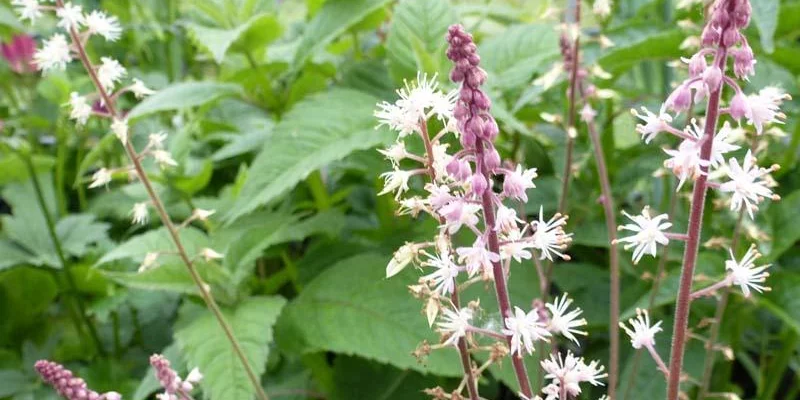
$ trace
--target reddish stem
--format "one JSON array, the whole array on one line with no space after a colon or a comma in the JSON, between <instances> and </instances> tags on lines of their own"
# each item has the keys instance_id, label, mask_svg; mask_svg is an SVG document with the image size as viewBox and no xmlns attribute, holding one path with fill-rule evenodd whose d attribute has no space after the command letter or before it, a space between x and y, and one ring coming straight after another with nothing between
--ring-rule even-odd
<instances>
[{"instance_id":1,"label":"reddish stem","mask_svg":"<svg viewBox=\"0 0 800 400\"><path fill-rule=\"evenodd\" d=\"M571 175L573 154L574 150L574 139L570 133L574 132L577 118L576 102L576 98L578 82L580 34L579 32L574 41L572 48L572 57L569 67L570 68L569 97L567 123L567 134L566 151L561 194L558 210L562 214L566 213L566 209ZM581 0L575 0L574 17L573 23L580 29L581 11Z\"/></svg>"},{"instance_id":2,"label":"reddish stem","mask_svg":"<svg viewBox=\"0 0 800 400\"><path fill-rule=\"evenodd\" d=\"M708 167L701 167L703 172L695 182L692 198L686 244L678 294L673 333L671 354L669 366L669 377L667 395L667 400L678 400L680 389L680 380L687 335L688 319L691 303L691 294L692 284L701 235L702 222L707 191L707 175ZM701 160L709 160L711 155L714 136L718 122L722 85L709 95L701 156ZM727 48L720 46L716 51L714 63L724 74L726 66Z\"/></svg>"}]
</instances>

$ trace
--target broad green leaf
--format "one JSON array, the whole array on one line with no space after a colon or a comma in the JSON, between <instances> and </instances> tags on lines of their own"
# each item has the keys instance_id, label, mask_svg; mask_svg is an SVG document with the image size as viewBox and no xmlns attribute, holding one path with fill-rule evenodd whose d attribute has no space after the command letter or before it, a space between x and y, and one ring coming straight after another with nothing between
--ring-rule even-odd
<instances>
[{"instance_id":1,"label":"broad green leaf","mask_svg":"<svg viewBox=\"0 0 800 400\"><path fill-rule=\"evenodd\" d=\"M3 324L0 324L0 338L5 338L5 334L21 328L35 322L40 323L45 316L46 312L58 295L58 285L53 274L49 271L32 267L22 267L4 271L0 275L0 315L4 316Z\"/></svg>"},{"instance_id":2,"label":"broad green leaf","mask_svg":"<svg viewBox=\"0 0 800 400\"><path fill-rule=\"evenodd\" d=\"M462 376L456 351L433 351L424 364L420 364L410 353L424 340L434 344L439 340L428 326L424 316L420 314L421 304L409 294L406 286L416 272L406 271L390 279L385 279L385 266L389 257L372 254L364 254L338 262L315 278L285 310L276 328L276 337L281 347L296 352L328 351L356 355L392 365L399 368L454 377Z\"/></svg>"},{"instance_id":3,"label":"broad green leaf","mask_svg":"<svg viewBox=\"0 0 800 400\"><path fill-rule=\"evenodd\" d=\"M208 399L253 399L254 390L240 362L218 322L209 311L203 310L202 314L191 322L184 321L183 327L176 331L175 337L185 357L188 366L197 367L205 376L200 385ZM240 304L234 309L227 309L223 312L255 374L259 377L264 373L269 352L269 345L272 341L272 329L285 303L285 299L278 297L251 297Z\"/></svg>"},{"instance_id":4,"label":"broad green leaf","mask_svg":"<svg viewBox=\"0 0 800 400\"><path fill-rule=\"evenodd\" d=\"M161 265L142 272L101 271L107 278L119 284L129 288L148 290L156 290L179 293L196 295L200 294L185 265L179 261L175 260L170 262L160 261ZM194 265L203 281L210 284L225 282L228 278L226 272L216 265L195 261Z\"/></svg>"},{"instance_id":5,"label":"broad green leaf","mask_svg":"<svg viewBox=\"0 0 800 400\"><path fill-rule=\"evenodd\" d=\"M254 16L244 23L232 29L227 29L215 27L209 27L194 23L187 23L186 26L194 43L199 47L210 54L218 64L222 63L229 50L255 51L260 50L269 43L280 37L282 28L275 16L265 13Z\"/></svg>"},{"instance_id":6,"label":"broad green leaf","mask_svg":"<svg viewBox=\"0 0 800 400\"><path fill-rule=\"evenodd\" d=\"M772 290L762 294L754 293L759 304L765 307L778 317L786 324L800 334L800 276L793 272L780 271L769 276L766 283Z\"/></svg>"},{"instance_id":7,"label":"broad green leaf","mask_svg":"<svg viewBox=\"0 0 800 400\"><path fill-rule=\"evenodd\" d=\"M436 381L430 378L426 378L417 372L397 369L387 365L372 363L360 358L349 356L339 356L335 358L333 376L335 387L329 399L334 400L374 399L391 400L403 400L419 398L424 389L436 386Z\"/></svg>"},{"instance_id":8,"label":"broad green leaf","mask_svg":"<svg viewBox=\"0 0 800 400\"><path fill-rule=\"evenodd\" d=\"M255 151L261 148L271 135L273 129L255 130L240 134L230 135L231 139L228 143L219 149L211 156L211 160L217 162L244 154Z\"/></svg>"},{"instance_id":9,"label":"broad green leaf","mask_svg":"<svg viewBox=\"0 0 800 400\"><path fill-rule=\"evenodd\" d=\"M771 222L771 229L773 241L771 250L765 257L764 262L771 262L776 260L786 251L791 248L800 237L800 215L797 211L800 206L800 191L796 191L777 202L771 203L767 212L768 217Z\"/></svg>"},{"instance_id":10,"label":"broad green leaf","mask_svg":"<svg viewBox=\"0 0 800 400\"><path fill-rule=\"evenodd\" d=\"M7 7L3 4L4 5L0 5L0 26L4 26L12 29L16 31L25 31L25 26L21 23L19 18L16 13Z\"/></svg>"},{"instance_id":11,"label":"broad green leaf","mask_svg":"<svg viewBox=\"0 0 800 400\"><path fill-rule=\"evenodd\" d=\"M68 254L79 257L85 255L91 244L95 243L104 242L108 240L107 232L111 225L109 224L97 221L95 216L90 214L73 214L65 217L58 221L56 228L56 232L64 251Z\"/></svg>"},{"instance_id":12,"label":"broad green leaf","mask_svg":"<svg viewBox=\"0 0 800 400\"><path fill-rule=\"evenodd\" d=\"M456 14L448 0L407 0L399 3L394 11L386 45L390 71L395 81L400 81L413 78L418 71L425 71L431 73L438 71L440 66L435 62L444 58L444 50L446 46L445 36L449 25L456 21ZM433 60L435 65L426 65L426 60Z\"/></svg>"},{"instance_id":13,"label":"broad green leaf","mask_svg":"<svg viewBox=\"0 0 800 400\"><path fill-rule=\"evenodd\" d=\"M548 69L559 54L558 41L558 34L553 25L547 24L514 25L499 35L490 37L481 44L481 64L486 70L489 77L487 81L496 87L503 89L511 89L520 88L530 83L535 73Z\"/></svg>"},{"instance_id":14,"label":"broad green leaf","mask_svg":"<svg viewBox=\"0 0 800 400\"><path fill-rule=\"evenodd\" d=\"M759 0L751 2L752 8L752 18L759 32L760 40L762 46L767 53L772 53L774 50L774 37L778 24L778 17L780 13L780 0Z\"/></svg>"},{"instance_id":15,"label":"broad green leaf","mask_svg":"<svg viewBox=\"0 0 800 400\"><path fill-rule=\"evenodd\" d=\"M238 96L242 95L242 90L238 85L212 82L183 82L172 85L160 90L155 94L147 98L132 109L128 115L128 119L134 119L158 112L178 110L199 106L212 102L220 98L230 96Z\"/></svg>"},{"instance_id":16,"label":"broad green leaf","mask_svg":"<svg viewBox=\"0 0 800 400\"><path fill-rule=\"evenodd\" d=\"M21 392L29 386L31 386L31 383L26 375L19 371L15 370L0 370L0 381L3 385L0 385L0 397L7 397L15 394Z\"/></svg>"},{"instance_id":17,"label":"broad green leaf","mask_svg":"<svg viewBox=\"0 0 800 400\"><path fill-rule=\"evenodd\" d=\"M386 4L389 0L330 0L325 2L322 8L308 24L295 54L293 64L295 69L299 69L313 53L326 46L351 27L378 8Z\"/></svg>"},{"instance_id":18,"label":"broad green leaf","mask_svg":"<svg viewBox=\"0 0 800 400\"><path fill-rule=\"evenodd\" d=\"M372 115L377 99L364 93L342 89L334 89L299 103L289 111L275 128L272 136L252 164L251 170L258 173L249 174L237 202L227 216L229 221L253 211L257 208L272 201L304 179L312 172L357 150L365 149L390 140L392 135L384 130L374 130L376 123Z\"/></svg>"},{"instance_id":19,"label":"broad green leaf","mask_svg":"<svg viewBox=\"0 0 800 400\"><path fill-rule=\"evenodd\" d=\"M0 239L0 254L3 254L0 258L0 271L7 268L22 264L31 262L32 257L31 254L26 251L9 240Z\"/></svg>"},{"instance_id":20,"label":"broad green leaf","mask_svg":"<svg viewBox=\"0 0 800 400\"><path fill-rule=\"evenodd\" d=\"M15 182L21 182L29 179L29 173L23 161L17 155L11 154L0 154L0 185L6 185ZM48 155L32 155L34 167L34 170L41 174L51 171L55 163L55 159Z\"/></svg>"},{"instance_id":21,"label":"broad green leaf","mask_svg":"<svg viewBox=\"0 0 800 400\"><path fill-rule=\"evenodd\" d=\"M129 259L138 262L142 261L145 255L150 252L175 253L175 247L171 238L166 228L162 227L133 237L122 243L106 254L96 264L101 265L112 261ZM179 235L182 243L190 258L200 253L201 249L210 246L210 242L207 236L201 231L193 227L189 226L179 230ZM158 263L163 263L162 259L160 256ZM163 258L168 259L167 254Z\"/></svg>"},{"instance_id":22,"label":"broad green leaf","mask_svg":"<svg viewBox=\"0 0 800 400\"><path fill-rule=\"evenodd\" d=\"M610 38L617 44L615 46L602 52L600 57L596 61L605 69L618 75L625 70L645 60L674 60L683 54L679 47L686 35L685 31L678 29L666 30L654 27L640 26L627 26L616 31Z\"/></svg>"}]
</instances>

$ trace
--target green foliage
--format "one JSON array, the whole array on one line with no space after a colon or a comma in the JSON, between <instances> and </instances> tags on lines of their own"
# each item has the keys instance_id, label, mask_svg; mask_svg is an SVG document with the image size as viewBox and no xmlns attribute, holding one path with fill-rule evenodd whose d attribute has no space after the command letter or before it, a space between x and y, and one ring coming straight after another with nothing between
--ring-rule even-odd
<instances>
[{"instance_id":1,"label":"green foliage","mask_svg":"<svg viewBox=\"0 0 800 400\"><path fill-rule=\"evenodd\" d=\"M404 79L412 79L419 70L433 74L440 71L445 64L444 51L447 45L442 39L447 32L448 26L456 21L456 15L448 0L412 0L399 3L394 11L392 23L388 35L386 46L389 69L395 81L400 82Z\"/></svg>"},{"instance_id":2,"label":"green foliage","mask_svg":"<svg viewBox=\"0 0 800 400\"><path fill-rule=\"evenodd\" d=\"M161 90L157 93L141 102L129 112L128 118L134 119L155 113L166 111L182 110L187 108L200 106L214 101L222 97L240 95L242 92L240 87L236 85L210 82L186 82L172 85Z\"/></svg>"}]
</instances>

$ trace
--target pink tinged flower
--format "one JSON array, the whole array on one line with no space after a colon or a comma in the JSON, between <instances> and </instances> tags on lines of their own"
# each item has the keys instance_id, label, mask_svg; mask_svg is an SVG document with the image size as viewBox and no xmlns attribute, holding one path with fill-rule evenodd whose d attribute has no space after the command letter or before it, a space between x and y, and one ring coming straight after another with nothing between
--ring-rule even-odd
<instances>
[{"instance_id":1,"label":"pink tinged flower","mask_svg":"<svg viewBox=\"0 0 800 400\"><path fill-rule=\"evenodd\" d=\"M533 168L524 170L519 163L514 171L505 173L505 179L503 185L503 193L506 197L516 199L527 203L528 199L526 190L536 187L532 180L537 177L537 169Z\"/></svg>"},{"instance_id":2,"label":"pink tinged flower","mask_svg":"<svg viewBox=\"0 0 800 400\"><path fill-rule=\"evenodd\" d=\"M578 344L578 341L575 335L581 335L586 336L588 332L576 329L587 325L587 321L583 318L579 318L583 311L578 307L570 311L568 310L573 300L568 298L568 294L565 292L561 298L556 297L553 303L548 303L544 306L551 312L551 317L547 327L549 331L555 334L559 334Z\"/></svg>"},{"instance_id":3,"label":"pink tinged flower","mask_svg":"<svg viewBox=\"0 0 800 400\"><path fill-rule=\"evenodd\" d=\"M689 86L685 84L681 84L672 92L663 105L662 109L670 109L677 113L688 110L691 105L692 98L691 97L691 90Z\"/></svg>"},{"instance_id":4,"label":"pink tinged flower","mask_svg":"<svg viewBox=\"0 0 800 400\"><path fill-rule=\"evenodd\" d=\"M702 79L706 86L709 92L714 92L718 90L721 86L722 81L723 77L721 69L717 65L712 65L705 69L702 75Z\"/></svg>"},{"instance_id":5,"label":"pink tinged flower","mask_svg":"<svg viewBox=\"0 0 800 400\"><path fill-rule=\"evenodd\" d=\"M452 178L457 181L464 181L468 179L472 174L472 170L470 165L468 161L454 157L453 156L448 164L447 163L446 170L447 174Z\"/></svg>"},{"instance_id":6,"label":"pink tinged flower","mask_svg":"<svg viewBox=\"0 0 800 400\"><path fill-rule=\"evenodd\" d=\"M457 199L457 198L450 193L450 188L445 185L438 185L430 183L424 187L429 194L427 201L434 210L438 212L444 207Z\"/></svg>"},{"instance_id":7,"label":"pink tinged flower","mask_svg":"<svg viewBox=\"0 0 800 400\"><path fill-rule=\"evenodd\" d=\"M670 168L675 175L679 178L678 191L688 179L695 179L703 173L702 167L709 167L710 161L701 159L701 147L700 140L703 136L702 130L693 122L692 126L688 127L684 132L694 137L694 140L686 139L682 141L677 150L664 149L664 151L671 157L664 161L665 167Z\"/></svg>"},{"instance_id":8,"label":"pink tinged flower","mask_svg":"<svg viewBox=\"0 0 800 400\"><path fill-rule=\"evenodd\" d=\"M19 74L35 71L36 67L33 58L36 51L36 43L32 36L23 34L13 36L10 42L0 44L0 54L8 63L12 71Z\"/></svg>"},{"instance_id":9,"label":"pink tinged flower","mask_svg":"<svg viewBox=\"0 0 800 400\"><path fill-rule=\"evenodd\" d=\"M592 122L597 115L597 112L592 108L590 104L586 103L584 106L581 110L580 113L581 120L585 122Z\"/></svg>"},{"instance_id":10,"label":"pink tinged flower","mask_svg":"<svg viewBox=\"0 0 800 400\"><path fill-rule=\"evenodd\" d=\"M494 229L495 230L501 233L507 234L511 232L519 229L518 225L524 223L524 221L517 217L517 213L513 208L507 207L502 204L498 206L496 214L496 221Z\"/></svg>"},{"instance_id":11,"label":"pink tinged flower","mask_svg":"<svg viewBox=\"0 0 800 400\"><path fill-rule=\"evenodd\" d=\"M67 65L72 59L72 55L69 44L66 38L63 34L56 34L44 42L42 48L36 51L34 55L34 61L38 69L46 73L55 70L65 70Z\"/></svg>"},{"instance_id":12,"label":"pink tinged flower","mask_svg":"<svg viewBox=\"0 0 800 400\"><path fill-rule=\"evenodd\" d=\"M745 115L749 124L754 125L758 134L762 133L764 124L775 123L784 124L783 120L786 118L785 114L781 113L779 108L784 100L789 100L792 98L781 90L775 87L766 87L757 94L748 95L748 111Z\"/></svg>"},{"instance_id":13,"label":"pink tinged flower","mask_svg":"<svg viewBox=\"0 0 800 400\"><path fill-rule=\"evenodd\" d=\"M745 297L749 297L752 289L760 293L771 289L762 285L770 274L766 270L772 265L755 266L754 261L761 256L754 246L751 246L741 260L737 262L733 252L729 250L731 259L726 261L726 270L729 271L729 276L733 284L739 285Z\"/></svg>"},{"instance_id":14,"label":"pink tinged flower","mask_svg":"<svg viewBox=\"0 0 800 400\"><path fill-rule=\"evenodd\" d=\"M442 310L442 314L441 321L437 323L437 331L447 337L446 341L442 344L456 346L459 339L465 337L467 330L470 326L470 322L473 317L473 311L468 308L463 308L457 311L454 311L446 308Z\"/></svg>"},{"instance_id":15,"label":"pink tinged flower","mask_svg":"<svg viewBox=\"0 0 800 400\"><path fill-rule=\"evenodd\" d=\"M448 295L453 292L455 288L456 278L460 271L459 267L454 263L450 253L434 255L426 254L429 258L421 264L423 266L435 268L435 271L430 274L423 276L420 280L424 282L431 282L434 286L434 291L440 295Z\"/></svg>"},{"instance_id":16,"label":"pink tinged flower","mask_svg":"<svg viewBox=\"0 0 800 400\"><path fill-rule=\"evenodd\" d=\"M500 256L502 260L507 260L512 258L518 262L522 262L523 259L528 260L532 258L532 254L529 249L533 248L533 244L526 238L522 236L522 232L518 230L514 230L501 236L501 240L505 242L500 248Z\"/></svg>"},{"instance_id":17,"label":"pink tinged flower","mask_svg":"<svg viewBox=\"0 0 800 400\"><path fill-rule=\"evenodd\" d=\"M384 179L384 186L381 192L378 193L379 196L389 193L395 192L395 199L399 199L403 193L409 190L408 182L412 174L408 171L397 169L381 174L380 178Z\"/></svg>"},{"instance_id":18,"label":"pink tinged flower","mask_svg":"<svg viewBox=\"0 0 800 400\"><path fill-rule=\"evenodd\" d=\"M566 357L561 354L551 354L550 358L541 362L542 368L546 372L545 379L551 379L551 384L559 388L564 385L568 395L572 397L575 397L581 394L580 384L586 382L596 386L604 385L598 380L607 377L603 367L596 361L586 364L583 358L576 357L568 350Z\"/></svg>"},{"instance_id":19,"label":"pink tinged flower","mask_svg":"<svg viewBox=\"0 0 800 400\"><path fill-rule=\"evenodd\" d=\"M487 149L484 154L484 164L489 171L493 172L500 167L501 163L501 158L498 151L492 146L491 148Z\"/></svg>"},{"instance_id":20,"label":"pink tinged flower","mask_svg":"<svg viewBox=\"0 0 800 400\"><path fill-rule=\"evenodd\" d=\"M740 91L735 94L730 103L729 110L730 116L738 122L742 118L747 116L750 112L749 107L749 103L747 97Z\"/></svg>"},{"instance_id":21,"label":"pink tinged flower","mask_svg":"<svg viewBox=\"0 0 800 400\"><path fill-rule=\"evenodd\" d=\"M433 156L432 166L436 175L436 181L445 181L448 177L447 167L453 159L453 156L447 153L447 151L449 144L434 143L431 147Z\"/></svg>"},{"instance_id":22,"label":"pink tinged flower","mask_svg":"<svg viewBox=\"0 0 800 400\"><path fill-rule=\"evenodd\" d=\"M637 132L642 135L643 140L648 144L660 133L666 131L672 121L672 117L661 110L658 116L644 107L641 107L642 113L639 113L636 109L631 109L632 114L636 117L642 120L643 124L637 124L636 129Z\"/></svg>"},{"instance_id":23,"label":"pink tinged flower","mask_svg":"<svg viewBox=\"0 0 800 400\"><path fill-rule=\"evenodd\" d=\"M705 57L702 52L698 52L689 59L682 58L682 60L688 64L689 77L693 78L701 76L708 66Z\"/></svg>"},{"instance_id":24,"label":"pink tinged flower","mask_svg":"<svg viewBox=\"0 0 800 400\"><path fill-rule=\"evenodd\" d=\"M476 173L471 177L470 181L470 185L472 193L477 197L481 197L488 188L488 183L484 175L480 173Z\"/></svg>"},{"instance_id":25,"label":"pink tinged flower","mask_svg":"<svg viewBox=\"0 0 800 400\"><path fill-rule=\"evenodd\" d=\"M633 257L632 257L634 264L638 264L644 254L649 254L655 258L658 244L664 245L668 244L669 240L664 232L673 225L669 222L665 222L668 218L668 214L660 214L653 218L650 215L649 208L645 207L640 215L633 216L624 211L623 214L628 218L633 221L633 224L625 224L618 229L634 232L634 235L618 239L617 241L621 243L626 243L624 247L627 250L634 247Z\"/></svg>"},{"instance_id":26,"label":"pink tinged flower","mask_svg":"<svg viewBox=\"0 0 800 400\"><path fill-rule=\"evenodd\" d=\"M655 334L662 331L661 325L663 321L659 321L652 326L650 320L647 310L636 309L637 317L629 319L628 323L630 327L622 322L618 324L627 334L631 338L631 343L634 349L639 349L643 347L651 347L655 346Z\"/></svg>"},{"instance_id":27,"label":"pink tinged flower","mask_svg":"<svg viewBox=\"0 0 800 400\"><path fill-rule=\"evenodd\" d=\"M463 225L474 227L479 223L479 218L476 213L481 210L481 205L472 203L468 203L461 199L457 199L452 201L440 209L439 212L445 219L445 228L450 234L454 234L460 230Z\"/></svg>"},{"instance_id":28,"label":"pink tinged flower","mask_svg":"<svg viewBox=\"0 0 800 400\"><path fill-rule=\"evenodd\" d=\"M551 219L546 222L544 220L543 207L540 205L539 216L539 220L531 223L534 230L532 237L532 243L533 247L539 250L541 254L540 259L546 259L553 261L554 254L565 260L571 259L568 255L562 253L572 241L572 234L566 234L564 228L567 222L567 217L559 213L555 214Z\"/></svg>"},{"instance_id":29,"label":"pink tinged flower","mask_svg":"<svg viewBox=\"0 0 800 400\"><path fill-rule=\"evenodd\" d=\"M470 277L484 271L492 271L493 263L500 262L500 257L498 254L491 252L487 249L486 244L483 239L478 237L471 247L461 247L455 250L458 255L458 262L464 263L467 272Z\"/></svg>"},{"instance_id":30,"label":"pink tinged flower","mask_svg":"<svg viewBox=\"0 0 800 400\"><path fill-rule=\"evenodd\" d=\"M540 321L538 311L534 309L527 313L519 307L515 307L513 315L505 318L505 328L501 330L503 334L511 337L511 346L510 350L511 354L519 357L523 357L523 351L529 354L533 354L535 342L544 340L548 342L548 337L551 335L544 323Z\"/></svg>"},{"instance_id":31,"label":"pink tinged flower","mask_svg":"<svg viewBox=\"0 0 800 400\"><path fill-rule=\"evenodd\" d=\"M728 192L732 193L731 204L731 210L737 211L744 207L752 220L754 211L758 209L758 204L765 198L778 198L773 193L769 186L769 182L764 177L777 168L777 165L770 168L761 168L756 165L756 160L753 156L751 151L748 151L741 166L735 158L729 159L729 169L727 174L731 181L720 184L720 190L724 192Z\"/></svg>"},{"instance_id":32,"label":"pink tinged flower","mask_svg":"<svg viewBox=\"0 0 800 400\"><path fill-rule=\"evenodd\" d=\"M34 367L44 381L53 387L59 394L68 400L121 400L121 395L116 392L109 392L100 394L88 388L84 380L74 376L72 372L61 365L57 363L45 360L40 360L35 363Z\"/></svg>"},{"instance_id":33,"label":"pink tinged flower","mask_svg":"<svg viewBox=\"0 0 800 400\"><path fill-rule=\"evenodd\" d=\"M755 71L754 68L757 61L754 59L754 55L751 48L746 44L739 49L732 50L732 54L734 59L734 73L739 79L749 80L749 77L755 75Z\"/></svg>"}]
</instances>

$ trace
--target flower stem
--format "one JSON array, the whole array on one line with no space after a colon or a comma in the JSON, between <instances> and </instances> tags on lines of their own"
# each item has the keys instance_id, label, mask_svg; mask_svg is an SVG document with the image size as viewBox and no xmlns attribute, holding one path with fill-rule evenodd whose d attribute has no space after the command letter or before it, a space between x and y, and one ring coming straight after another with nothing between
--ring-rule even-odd
<instances>
[{"instance_id":1,"label":"flower stem","mask_svg":"<svg viewBox=\"0 0 800 400\"><path fill-rule=\"evenodd\" d=\"M492 229L496 224L495 217L495 205L493 199L493 193L491 188L487 188L482 195L482 206L484 217L484 221L489 251L496 254L500 254L499 241L496 230ZM495 289L503 327L506 327L505 318L511 314L511 308L506 279L502 265L499 261L492 261L492 269ZM518 357L511 357L512 362L516 377L520 387L520 392L530 399L533 395L526 368L522 359ZM477 169L483 175L487 182L491 182L491 175L484 162L484 140L478 138L476 145L476 157ZM506 335L506 342L510 345L511 338Z\"/></svg>"},{"instance_id":2,"label":"flower stem","mask_svg":"<svg viewBox=\"0 0 800 400\"><path fill-rule=\"evenodd\" d=\"M610 244L609 257L610 279L610 320L609 325L610 347L608 382L608 395L610 399L616 399L616 389L618 377L619 353L619 333L620 291L619 258L616 237L617 232L613 198L608 171L601 143L594 120L589 120L587 124L590 138L592 142L601 188L602 202Z\"/></svg>"},{"instance_id":3,"label":"flower stem","mask_svg":"<svg viewBox=\"0 0 800 400\"><path fill-rule=\"evenodd\" d=\"M669 367L669 378L667 390L667 400L678 400L680 388L680 380L687 335L688 319L691 302L691 289L699 247L704 209L707 190L708 166L701 167L702 172L695 182L692 197L691 207L684 258L681 273L674 324L671 353ZM702 160L710 160L714 136L718 122L721 93L721 86L709 94L701 157ZM721 46L717 49L714 64L724 72L726 66L727 48Z\"/></svg>"},{"instance_id":4,"label":"flower stem","mask_svg":"<svg viewBox=\"0 0 800 400\"><path fill-rule=\"evenodd\" d=\"M134 167L137 177L142 183L163 224L166 228L173 242L182 261L185 265L202 298L222 329L233 349L236 356L240 361L260 400L269 400L262 386L258 377L253 370L231 328L210 292L210 288L203 281L182 244L177 228L170 218L162 201L155 190L141 163L141 159L130 141L124 141L124 147L127 155ZM84 67L113 118L117 118L120 116L109 94L100 82L96 72L76 31L73 27L69 32L73 44L78 52L79 57ZM62 0L56 0L57 7L62 8L64 5Z\"/></svg>"},{"instance_id":5,"label":"flower stem","mask_svg":"<svg viewBox=\"0 0 800 400\"><path fill-rule=\"evenodd\" d=\"M578 82L580 34L578 32L572 47L572 53L569 68L570 76L568 94L568 105L566 145L566 151L561 194L559 203L558 212L564 214L566 211L567 201L571 177L574 147L574 138L571 133L575 131L577 115L576 100ZM570 22L580 29L581 11L581 0L574 0L574 20ZM569 27L565 29L569 30Z\"/></svg>"}]
</instances>

